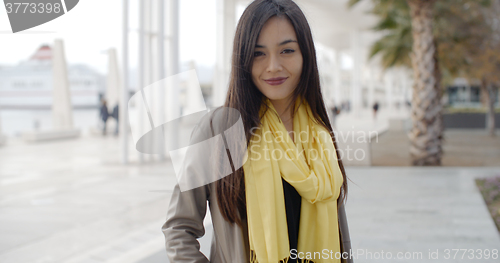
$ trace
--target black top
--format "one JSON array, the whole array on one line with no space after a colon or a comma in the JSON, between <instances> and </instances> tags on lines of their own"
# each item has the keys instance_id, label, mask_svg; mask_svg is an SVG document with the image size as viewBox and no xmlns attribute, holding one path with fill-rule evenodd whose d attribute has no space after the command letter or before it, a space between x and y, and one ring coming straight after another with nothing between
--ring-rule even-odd
<instances>
[{"instance_id":1,"label":"black top","mask_svg":"<svg viewBox=\"0 0 500 263\"><path fill-rule=\"evenodd\" d=\"M290 250L297 249L299 228L300 215L301 205L301 197L294 187L287 182L282 178L283 186L285 201L286 213L288 229L289 241ZM290 257L289 263L297 263L297 259L291 259Z\"/></svg>"}]
</instances>

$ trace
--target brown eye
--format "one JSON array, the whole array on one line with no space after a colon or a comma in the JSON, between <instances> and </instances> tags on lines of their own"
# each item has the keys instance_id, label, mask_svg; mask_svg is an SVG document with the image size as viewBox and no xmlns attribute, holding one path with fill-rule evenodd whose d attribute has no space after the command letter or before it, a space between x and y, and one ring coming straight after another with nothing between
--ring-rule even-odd
<instances>
[{"instance_id":1,"label":"brown eye","mask_svg":"<svg viewBox=\"0 0 500 263\"><path fill-rule=\"evenodd\" d=\"M296 51L292 49L291 49L286 49L281 52L286 53L292 53Z\"/></svg>"},{"instance_id":2,"label":"brown eye","mask_svg":"<svg viewBox=\"0 0 500 263\"><path fill-rule=\"evenodd\" d=\"M255 51L257 52L254 52L254 57L258 57L259 56L264 55L264 53L259 51Z\"/></svg>"}]
</instances>

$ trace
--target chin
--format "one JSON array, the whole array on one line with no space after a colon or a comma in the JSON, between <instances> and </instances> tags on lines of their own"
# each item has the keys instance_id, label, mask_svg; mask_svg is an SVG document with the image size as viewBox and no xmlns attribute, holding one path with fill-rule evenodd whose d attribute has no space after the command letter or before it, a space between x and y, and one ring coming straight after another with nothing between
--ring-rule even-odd
<instances>
[{"instance_id":1,"label":"chin","mask_svg":"<svg viewBox=\"0 0 500 263\"><path fill-rule=\"evenodd\" d=\"M289 94L278 94L274 93L268 94L270 93L264 93L264 95L272 101L276 101L283 100L289 97L290 95L291 97L291 93Z\"/></svg>"},{"instance_id":2,"label":"chin","mask_svg":"<svg viewBox=\"0 0 500 263\"><path fill-rule=\"evenodd\" d=\"M269 90L269 89L262 92L264 95L265 96L271 100L282 100L287 98L291 96L293 92L293 89L292 91L286 90Z\"/></svg>"}]
</instances>

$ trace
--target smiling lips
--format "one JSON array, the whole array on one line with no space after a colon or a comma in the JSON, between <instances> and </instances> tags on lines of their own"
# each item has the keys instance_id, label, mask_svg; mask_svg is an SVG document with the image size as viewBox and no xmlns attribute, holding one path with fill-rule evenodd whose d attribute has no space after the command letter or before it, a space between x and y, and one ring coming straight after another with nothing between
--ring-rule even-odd
<instances>
[{"instance_id":1,"label":"smiling lips","mask_svg":"<svg viewBox=\"0 0 500 263\"><path fill-rule=\"evenodd\" d=\"M283 77L278 77L274 78L266 79L264 81L270 85L280 85L285 82L287 78Z\"/></svg>"}]
</instances>

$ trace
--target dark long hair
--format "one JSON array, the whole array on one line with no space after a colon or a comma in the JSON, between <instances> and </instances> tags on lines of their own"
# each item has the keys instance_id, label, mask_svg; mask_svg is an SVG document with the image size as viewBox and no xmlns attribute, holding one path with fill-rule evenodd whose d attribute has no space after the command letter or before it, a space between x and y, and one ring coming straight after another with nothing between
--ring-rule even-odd
<instances>
[{"instance_id":1,"label":"dark long hair","mask_svg":"<svg viewBox=\"0 0 500 263\"><path fill-rule=\"evenodd\" d=\"M331 125L328 119L320 87L320 83L315 50L310 27L303 13L297 5L292 0L255 0L244 11L238 23L233 44L232 63L228 90L224 106L236 109L240 112L244 127L248 146L251 138L251 128L261 126L261 117L259 113L264 95L259 91L253 82L251 74L255 46L261 30L268 19L275 16L287 18L294 28L303 58L303 67L299 83L297 87L292 94L291 106L299 96L310 105L315 121L326 128L330 133L337 151L338 161L344 180L339 198L342 203L347 195L347 179ZM240 168L233 173L217 181L216 186L218 204L223 217L228 221L243 226L242 221L246 216L246 200L243 168Z\"/></svg>"}]
</instances>

